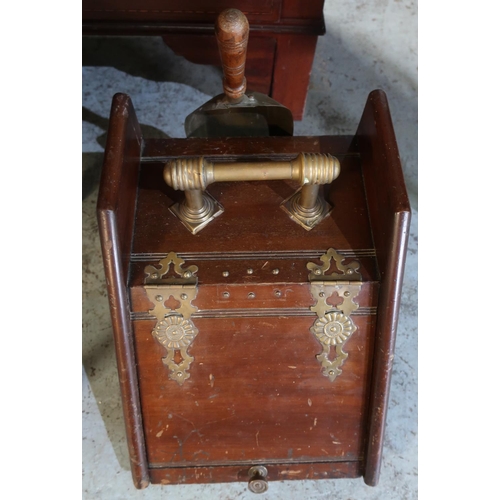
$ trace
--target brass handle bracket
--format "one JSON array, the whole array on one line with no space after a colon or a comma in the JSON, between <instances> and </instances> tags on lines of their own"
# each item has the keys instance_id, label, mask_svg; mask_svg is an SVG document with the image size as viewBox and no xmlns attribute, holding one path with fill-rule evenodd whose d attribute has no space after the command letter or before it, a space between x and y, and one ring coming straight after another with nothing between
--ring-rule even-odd
<instances>
[{"instance_id":1,"label":"brass handle bracket","mask_svg":"<svg viewBox=\"0 0 500 500\"><path fill-rule=\"evenodd\" d=\"M223 213L223 207L211 196L205 192L207 186L215 182L276 180L295 180L300 182L301 188L290 197L282 202L281 207L292 219L307 230L312 229L331 212L331 206L319 195L319 185L332 183L340 173L340 161L329 154L301 153L294 160L286 161L214 163L203 157L174 159L167 162L164 167L163 176L166 183L174 189L185 191L185 199L170 209L194 235L216 217Z\"/></svg>"}]
</instances>

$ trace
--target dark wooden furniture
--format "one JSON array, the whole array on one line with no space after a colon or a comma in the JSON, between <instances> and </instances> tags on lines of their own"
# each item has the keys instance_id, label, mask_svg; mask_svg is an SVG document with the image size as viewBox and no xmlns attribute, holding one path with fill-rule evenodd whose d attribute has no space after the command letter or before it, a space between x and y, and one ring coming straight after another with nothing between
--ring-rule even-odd
<instances>
[{"instance_id":1,"label":"dark wooden furniture","mask_svg":"<svg viewBox=\"0 0 500 500\"><path fill-rule=\"evenodd\" d=\"M175 52L193 62L202 64L221 65L214 33L214 23L217 15L226 8L237 8L247 16L250 24L250 34L246 70L248 89L267 94L291 110L296 121L302 119L313 60L318 36L325 34L323 14L324 0L310 0L306 2L295 0L237 0L227 1L175 0L167 2L159 0L82 0L83 35L144 35L162 36L164 40Z\"/></svg>"},{"instance_id":2,"label":"dark wooden furniture","mask_svg":"<svg viewBox=\"0 0 500 500\"><path fill-rule=\"evenodd\" d=\"M410 210L386 96L382 91L371 92L355 136L143 140L130 98L118 93L113 100L97 210L114 333L133 480L138 489L155 482L160 484L247 481L253 466L265 466L268 477L252 479L254 487L261 487L266 480L362 477L369 486L378 482L410 215ZM163 165L168 159L203 155L214 161L289 160L301 152L333 154L342 161L340 177L320 191L334 206L330 215L308 233L277 206L298 187L293 181L223 182L207 189L225 208L225 212L197 234L191 234L168 208L184 196L163 182ZM320 266L320 258L330 246L344 256L344 265L360 264L359 294L355 300L360 308L350 315L357 328L343 347L348 356L339 375L333 382L323 372L316 356L322 347L310 330L318 319L311 308L316 303L312 295L308 261ZM199 332L189 348L189 377L180 385L162 360L167 351L153 336L155 300L174 311L191 301L192 285L178 296L145 287L145 275L172 251L186 261L180 273L183 280L193 276L187 266L198 266L195 305L199 309L190 317ZM349 295L329 297L332 310L342 307ZM176 349L175 363L183 361Z\"/></svg>"}]
</instances>

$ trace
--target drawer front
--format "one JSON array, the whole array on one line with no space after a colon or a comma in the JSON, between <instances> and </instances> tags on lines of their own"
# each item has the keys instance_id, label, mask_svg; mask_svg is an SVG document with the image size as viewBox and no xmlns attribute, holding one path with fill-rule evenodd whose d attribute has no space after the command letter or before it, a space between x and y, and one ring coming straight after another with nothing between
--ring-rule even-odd
<instances>
[{"instance_id":1,"label":"drawer front","mask_svg":"<svg viewBox=\"0 0 500 500\"><path fill-rule=\"evenodd\" d=\"M217 483L241 481L245 482L249 480L250 467L238 465L213 467L209 466L201 467L189 467L149 469L150 480L154 484L165 484ZM296 479L303 480L350 478L360 477L363 473L363 464L359 462L338 462L334 463L310 463L292 464L288 463L265 465L267 472L266 480L275 481Z\"/></svg>"},{"instance_id":2,"label":"drawer front","mask_svg":"<svg viewBox=\"0 0 500 500\"><path fill-rule=\"evenodd\" d=\"M204 23L213 24L218 14L226 8L236 8L244 12L251 24L255 22L275 22L279 21L280 6L281 2L277 0L222 0L209 2L196 0L83 0L83 21L157 21L183 23Z\"/></svg>"}]
</instances>

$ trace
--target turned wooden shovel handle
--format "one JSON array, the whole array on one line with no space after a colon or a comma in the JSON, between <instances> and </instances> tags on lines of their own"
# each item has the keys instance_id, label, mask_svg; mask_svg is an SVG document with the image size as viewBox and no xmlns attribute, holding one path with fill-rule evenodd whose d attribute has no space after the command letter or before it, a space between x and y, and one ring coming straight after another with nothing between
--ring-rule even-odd
<instances>
[{"instance_id":1,"label":"turned wooden shovel handle","mask_svg":"<svg viewBox=\"0 0 500 500\"><path fill-rule=\"evenodd\" d=\"M245 94L246 88L246 79L244 75L247 48L249 33L249 24L245 15L240 11L236 9L227 9L220 13L216 21L215 30L224 74L223 83L224 91L227 97L232 100L238 100Z\"/></svg>"}]
</instances>

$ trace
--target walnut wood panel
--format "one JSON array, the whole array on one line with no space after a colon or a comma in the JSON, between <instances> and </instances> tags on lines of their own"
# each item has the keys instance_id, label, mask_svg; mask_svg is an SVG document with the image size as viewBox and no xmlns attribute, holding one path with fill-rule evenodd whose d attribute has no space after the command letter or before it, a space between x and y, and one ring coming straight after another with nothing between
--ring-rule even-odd
<instances>
[{"instance_id":1,"label":"walnut wood panel","mask_svg":"<svg viewBox=\"0 0 500 500\"><path fill-rule=\"evenodd\" d=\"M375 323L373 316L360 316L355 319L358 329L343 348L349 355L343 366L343 372L333 383L323 376L315 356L322 348L309 331L314 318L196 318L199 333L188 351L195 357L190 369L191 377L181 386L168 379L169 370L160 360L167 353L151 334L152 322L134 322L140 390L149 463L155 466L208 464L295 462L363 460L366 433L367 399Z\"/></svg>"},{"instance_id":2,"label":"walnut wood panel","mask_svg":"<svg viewBox=\"0 0 500 500\"><path fill-rule=\"evenodd\" d=\"M248 481L248 466L234 465L228 465L224 467L171 467L160 469L148 469L152 483L167 484L214 483L223 483L237 481ZM324 479L351 478L361 476L362 466L361 462L334 462L310 464L310 463L266 465L269 481L280 481L294 479Z\"/></svg>"},{"instance_id":3,"label":"walnut wood panel","mask_svg":"<svg viewBox=\"0 0 500 500\"><path fill-rule=\"evenodd\" d=\"M114 0L83 0L82 5L83 17L84 21L100 21L104 20L123 21L131 20L136 21L174 21L180 23L208 23L213 25L218 14L223 10L229 8L237 8L245 13L251 22L275 22L279 20L280 0L219 0L215 2L208 2L200 0L171 0L167 2L163 0L122 0L118 2Z\"/></svg>"},{"instance_id":4,"label":"walnut wood panel","mask_svg":"<svg viewBox=\"0 0 500 500\"><path fill-rule=\"evenodd\" d=\"M371 395L370 426L370 439L368 443L365 483L375 486L379 478L382 454L384 430L387 411L395 341L410 219L410 207L401 166L395 134L385 93L379 90L370 94L356 134L355 147L360 152L375 246L377 250L381 279L381 283L376 342L376 353L373 376L373 390Z\"/></svg>"},{"instance_id":5,"label":"walnut wood panel","mask_svg":"<svg viewBox=\"0 0 500 500\"><path fill-rule=\"evenodd\" d=\"M174 467L166 469L149 469L151 482L164 485L172 484L211 483L218 483L239 481L248 482L248 466L233 465L221 467ZM362 475L362 462L355 461L353 462L338 462L320 463L280 464L266 465L268 472L268 479L272 481L297 479L302 480L307 480L342 478L355 478Z\"/></svg>"},{"instance_id":6,"label":"walnut wood panel","mask_svg":"<svg viewBox=\"0 0 500 500\"><path fill-rule=\"evenodd\" d=\"M247 81L247 90L259 92L270 96L273 71L276 42L275 38L252 35L249 40L248 45L245 73ZM208 64L220 67L221 64L216 39L213 33L205 35L190 35L170 34L162 37L166 44L176 53L197 64ZM220 93L223 93L222 80L221 81Z\"/></svg>"},{"instance_id":7,"label":"walnut wood panel","mask_svg":"<svg viewBox=\"0 0 500 500\"><path fill-rule=\"evenodd\" d=\"M97 209L101 243L113 329L126 432L129 445L130 460L133 479L137 488L145 488L149 483L141 413L135 364L135 357L126 286L133 225L141 143L142 139L139 125L130 98L122 94L116 94L113 100L110 119L110 125L102 173Z\"/></svg>"}]
</instances>

